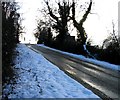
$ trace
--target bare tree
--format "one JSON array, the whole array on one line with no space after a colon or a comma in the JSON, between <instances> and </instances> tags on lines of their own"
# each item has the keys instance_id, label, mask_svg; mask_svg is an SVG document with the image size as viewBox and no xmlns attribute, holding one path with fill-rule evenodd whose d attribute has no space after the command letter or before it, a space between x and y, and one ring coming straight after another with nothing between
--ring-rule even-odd
<instances>
[{"instance_id":1,"label":"bare tree","mask_svg":"<svg viewBox=\"0 0 120 100\"><path fill-rule=\"evenodd\" d=\"M53 12L53 8L51 8L48 1L45 1L46 4L48 9L49 13L48 13L55 23L54 23L52 27L58 32L60 33L58 35L57 38L59 41L59 42L63 43L64 40L67 35L69 35L68 31L68 27L67 23L71 20L70 17L70 10L72 6L72 4L70 4L69 0L68 1L62 0L64 1L59 1L57 2L58 8L56 11L57 11L57 15Z\"/></svg>"},{"instance_id":2,"label":"bare tree","mask_svg":"<svg viewBox=\"0 0 120 100\"><path fill-rule=\"evenodd\" d=\"M111 45L115 45L114 46L116 45L118 48L120 46L119 42L119 38L117 34L117 31L115 29L115 24L112 20L112 32L108 33L110 34L103 42L102 49L107 47Z\"/></svg>"},{"instance_id":3,"label":"bare tree","mask_svg":"<svg viewBox=\"0 0 120 100\"><path fill-rule=\"evenodd\" d=\"M83 23L86 21L87 17L91 10L92 4L92 0L90 0L90 3L87 9L87 10L80 21L78 22L77 22L75 17L76 15L76 9L75 4L76 4L74 0L73 0L72 9L72 17L73 23L75 28L76 26L76 30L77 29L79 33L78 34L78 38L79 40L82 44L83 45L86 43L87 35L83 26Z\"/></svg>"}]
</instances>

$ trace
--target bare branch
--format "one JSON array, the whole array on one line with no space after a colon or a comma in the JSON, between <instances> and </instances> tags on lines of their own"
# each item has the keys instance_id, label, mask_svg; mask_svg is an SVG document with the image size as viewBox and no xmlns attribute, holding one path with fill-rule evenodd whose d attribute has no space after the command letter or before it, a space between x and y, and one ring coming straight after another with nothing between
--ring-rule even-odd
<instances>
[{"instance_id":1,"label":"bare branch","mask_svg":"<svg viewBox=\"0 0 120 100\"><path fill-rule=\"evenodd\" d=\"M80 23L82 26L85 21L86 21L87 17L91 10L92 4L92 0L90 0L90 3L88 8L87 9L87 10L83 16L84 17L80 20L79 24Z\"/></svg>"},{"instance_id":2,"label":"bare branch","mask_svg":"<svg viewBox=\"0 0 120 100\"><path fill-rule=\"evenodd\" d=\"M58 17L53 14L52 10L49 5L48 1L45 1L46 5L47 5L50 16L57 21L58 21Z\"/></svg>"}]
</instances>

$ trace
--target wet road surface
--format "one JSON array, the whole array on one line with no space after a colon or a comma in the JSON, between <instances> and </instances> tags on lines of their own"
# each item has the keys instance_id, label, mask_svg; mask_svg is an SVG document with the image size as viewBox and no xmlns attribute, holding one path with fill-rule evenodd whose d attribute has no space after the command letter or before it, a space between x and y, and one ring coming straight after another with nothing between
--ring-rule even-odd
<instances>
[{"instance_id":1,"label":"wet road surface","mask_svg":"<svg viewBox=\"0 0 120 100\"><path fill-rule=\"evenodd\" d=\"M111 99L115 99L115 100L119 98L120 100L120 91L119 93L120 88L119 84L120 80L120 72L118 71L113 70L106 68L101 67L97 65L95 65L91 63L85 62L73 57L63 54L59 52L44 48L45 47L39 47L36 45L26 45L30 48L38 53L42 54L43 56L51 62L56 65L67 74L71 77L78 81L79 82L87 88L91 90L101 98L104 99L106 98Z\"/></svg>"}]
</instances>

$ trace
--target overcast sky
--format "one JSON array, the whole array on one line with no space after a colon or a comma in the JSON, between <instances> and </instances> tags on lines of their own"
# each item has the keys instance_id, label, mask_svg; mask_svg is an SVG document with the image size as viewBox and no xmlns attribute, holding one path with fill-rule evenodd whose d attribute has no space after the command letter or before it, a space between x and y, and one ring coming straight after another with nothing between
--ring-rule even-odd
<instances>
[{"instance_id":1,"label":"overcast sky","mask_svg":"<svg viewBox=\"0 0 120 100\"><path fill-rule=\"evenodd\" d=\"M96 13L94 14L89 14L88 18L84 24L85 29L88 35L88 38L91 38L93 42L93 44L98 44L102 43L102 42L108 35L108 30L111 30L112 28L112 19L115 23L117 27L118 21L118 1L120 1L120 0L93 0L94 4L92 7L92 13ZM27 39L26 38L26 42L28 42L30 41L35 43L35 39L33 37L33 31L36 27L36 19L41 17L39 12L38 9L41 9L43 6L42 1L44 0L16 0L20 2L21 10L20 8L20 13L22 13L22 14L21 18L22 16L24 19L22 23L24 27L25 25L25 30L26 34L24 35ZM88 2L91 0L79 0L82 2L88 1ZM71 35L75 35L73 32ZM55 0L51 0L53 1Z\"/></svg>"}]
</instances>

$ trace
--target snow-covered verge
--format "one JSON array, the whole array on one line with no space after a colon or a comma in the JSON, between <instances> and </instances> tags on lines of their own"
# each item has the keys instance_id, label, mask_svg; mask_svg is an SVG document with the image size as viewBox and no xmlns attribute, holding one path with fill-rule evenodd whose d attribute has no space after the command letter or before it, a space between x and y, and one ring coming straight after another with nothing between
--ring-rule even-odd
<instances>
[{"instance_id":1,"label":"snow-covered verge","mask_svg":"<svg viewBox=\"0 0 120 100\"><path fill-rule=\"evenodd\" d=\"M35 52L30 49L23 44L18 44L17 48L16 49L19 54L16 58L15 62L16 64L14 67L14 69L18 75L16 80L16 84L12 84L6 85L4 90L3 91L3 95L8 94L8 96L8 98L99 98L99 97L76 81L68 76L56 66L51 63L45 59L42 55ZM12 92L10 93L9 94L8 93L12 88Z\"/></svg>"},{"instance_id":2,"label":"snow-covered verge","mask_svg":"<svg viewBox=\"0 0 120 100\"><path fill-rule=\"evenodd\" d=\"M43 44L36 44L39 46L53 50L67 55L80 59L80 60L89 62L95 64L100 65L102 67L109 68L115 70L119 70L120 72L120 65L116 65L112 64L109 63L104 61L100 61L95 59L89 58L84 57L86 56L80 55L75 54L62 51L48 47Z\"/></svg>"}]
</instances>

